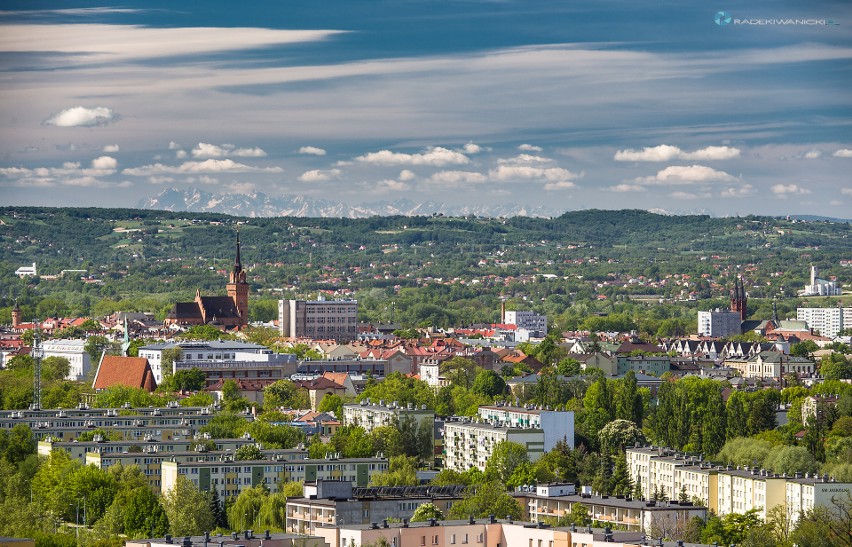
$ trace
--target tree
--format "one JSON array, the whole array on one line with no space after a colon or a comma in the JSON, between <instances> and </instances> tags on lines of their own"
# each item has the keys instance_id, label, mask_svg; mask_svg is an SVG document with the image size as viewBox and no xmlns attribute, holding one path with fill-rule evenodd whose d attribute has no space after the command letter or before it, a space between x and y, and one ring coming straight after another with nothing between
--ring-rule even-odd
<instances>
[{"instance_id":1,"label":"tree","mask_svg":"<svg viewBox=\"0 0 852 547\"><path fill-rule=\"evenodd\" d=\"M206 384L206 376L204 372L194 367L188 370L183 369L176 372L172 376L168 385L171 391L198 391L204 388Z\"/></svg>"},{"instance_id":2,"label":"tree","mask_svg":"<svg viewBox=\"0 0 852 547\"><path fill-rule=\"evenodd\" d=\"M212 341L229 338L229 336L215 326L209 325L196 325L191 327L185 332L179 335L179 337L188 340Z\"/></svg>"},{"instance_id":3,"label":"tree","mask_svg":"<svg viewBox=\"0 0 852 547\"><path fill-rule=\"evenodd\" d=\"M111 347L111 342L106 337L98 335L94 335L88 337L84 346L84 350L89 354L92 363L99 363L100 361L101 355L106 349Z\"/></svg>"},{"instance_id":4,"label":"tree","mask_svg":"<svg viewBox=\"0 0 852 547\"><path fill-rule=\"evenodd\" d=\"M445 514L432 503L425 503L418 506L411 518L411 522L423 522L431 520L429 519L444 520L445 518Z\"/></svg>"},{"instance_id":5,"label":"tree","mask_svg":"<svg viewBox=\"0 0 852 547\"><path fill-rule=\"evenodd\" d=\"M628 370L624 378L620 381L615 393L614 412L614 417L618 419L627 420L635 423L638 428L642 428L643 416L643 403L641 395L638 390L635 374L632 370Z\"/></svg>"},{"instance_id":6,"label":"tree","mask_svg":"<svg viewBox=\"0 0 852 547\"><path fill-rule=\"evenodd\" d=\"M621 454L616 458L615 465L610 482L609 490L612 495L621 496L627 496L631 494L633 489L633 485L627 465L625 454Z\"/></svg>"},{"instance_id":7,"label":"tree","mask_svg":"<svg viewBox=\"0 0 852 547\"><path fill-rule=\"evenodd\" d=\"M592 524L592 519L589 514L589 510L587 506L581 503L574 503L570 505L570 510L564 513L556 522L556 526L560 527L575 526L587 526Z\"/></svg>"},{"instance_id":8,"label":"tree","mask_svg":"<svg viewBox=\"0 0 852 547\"><path fill-rule=\"evenodd\" d=\"M492 398L504 394L506 389L506 383L500 375L491 370L482 370L476 375L471 388L471 392L487 397Z\"/></svg>"},{"instance_id":9,"label":"tree","mask_svg":"<svg viewBox=\"0 0 852 547\"><path fill-rule=\"evenodd\" d=\"M835 380L848 379L852 378L852 361L842 354L834 352L823 357L820 362L819 371L820 375L827 380Z\"/></svg>"},{"instance_id":10,"label":"tree","mask_svg":"<svg viewBox=\"0 0 852 547\"><path fill-rule=\"evenodd\" d=\"M504 484L508 483L516 467L524 463L529 463L529 458L526 447L518 443L503 440L497 443L492 449L492 453L486 464L485 474L496 478Z\"/></svg>"},{"instance_id":11,"label":"tree","mask_svg":"<svg viewBox=\"0 0 852 547\"><path fill-rule=\"evenodd\" d=\"M446 377L452 384L470 389L473 382L477 374L478 368L473 360L459 356L455 356L439 364L440 373Z\"/></svg>"},{"instance_id":12,"label":"tree","mask_svg":"<svg viewBox=\"0 0 852 547\"><path fill-rule=\"evenodd\" d=\"M215 527L227 527L227 516L225 512L224 507L219 497L218 490L215 485L213 485L210 494L209 503L211 516Z\"/></svg>"},{"instance_id":13,"label":"tree","mask_svg":"<svg viewBox=\"0 0 852 547\"><path fill-rule=\"evenodd\" d=\"M768 454L762 465L775 473L792 475L798 472L802 472L813 473L817 471L818 465L814 457L806 448L799 446L775 446Z\"/></svg>"},{"instance_id":14,"label":"tree","mask_svg":"<svg viewBox=\"0 0 852 547\"><path fill-rule=\"evenodd\" d=\"M214 525L214 517L210 507L210 498L209 494L202 492L187 478L179 475L173 488L165 493L160 499L169 521L172 535L177 536L197 535L212 529Z\"/></svg>"},{"instance_id":15,"label":"tree","mask_svg":"<svg viewBox=\"0 0 852 547\"><path fill-rule=\"evenodd\" d=\"M634 447L637 443L641 445L645 443L645 437L641 430L631 421L621 419L617 419L612 421L602 428L598 434L601 450L609 453L622 452L628 447Z\"/></svg>"},{"instance_id":16,"label":"tree","mask_svg":"<svg viewBox=\"0 0 852 547\"><path fill-rule=\"evenodd\" d=\"M418 484L418 480L416 474L416 458L402 455L390 458L388 471L375 473L371 476L370 483L371 486L413 486Z\"/></svg>"},{"instance_id":17,"label":"tree","mask_svg":"<svg viewBox=\"0 0 852 547\"><path fill-rule=\"evenodd\" d=\"M259 516L261 507L269 494L262 484L251 488L247 488L243 489L232 504L227 508L228 523L231 529L238 530L256 529L255 523Z\"/></svg>"},{"instance_id":18,"label":"tree","mask_svg":"<svg viewBox=\"0 0 852 547\"><path fill-rule=\"evenodd\" d=\"M813 359L814 352L818 351L821 348L812 340L805 340L801 342L792 344L790 348L790 356L803 357Z\"/></svg>"},{"instance_id":19,"label":"tree","mask_svg":"<svg viewBox=\"0 0 852 547\"><path fill-rule=\"evenodd\" d=\"M336 394L328 393L324 395L317 408L318 412L331 412L336 418L343 418L343 410L342 410L344 402L341 396Z\"/></svg>"},{"instance_id":20,"label":"tree","mask_svg":"<svg viewBox=\"0 0 852 547\"><path fill-rule=\"evenodd\" d=\"M463 494L463 499L453 504L449 514L449 519L463 519L471 516L475 518L482 518L493 515L502 517L506 516L515 519L521 518L522 512L520 507L507 492L503 484L498 481L489 481L467 487Z\"/></svg>"},{"instance_id":21,"label":"tree","mask_svg":"<svg viewBox=\"0 0 852 547\"><path fill-rule=\"evenodd\" d=\"M242 461L263 460L265 458L259 447L255 444L246 444L236 449L235 456L235 461Z\"/></svg>"},{"instance_id":22,"label":"tree","mask_svg":"<svg viewBox=\"0 0 852 547\"><path fill-rule=\"evenodd\" d=\"M69 375L70 367L70 363L68 359L56 356L45 357L41 362L42 376L42 381L46 382L63 380Z\"/></svg>"},{"instance_id":23,"label":"tree","mask_svg":"<svg viewBox=\"0 0 852 547\"><path fill-rule=\"evenodd\" d=\"M289 380L279 380L264 387L264 408L268 409L279 408L310 408L310 401L306 390L298 388L295 383Z\"/></svg>"},{"instance_id":24,"label":"tree","mask_svg":"<svg viewBox=\"0 0 852 547\"><path fill-rule=\"evenodd\" d=\"M4 459L12 464L17 464L22 461L35 452L37 446L30 427L22 423L18 423L10 430L0 430L0 459Z\"/></svg>"}]
</instances>

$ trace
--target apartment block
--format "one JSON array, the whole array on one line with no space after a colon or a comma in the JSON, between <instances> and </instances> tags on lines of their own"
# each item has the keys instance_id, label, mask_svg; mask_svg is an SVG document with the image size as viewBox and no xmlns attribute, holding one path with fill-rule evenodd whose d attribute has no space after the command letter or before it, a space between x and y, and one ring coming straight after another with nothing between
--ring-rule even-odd
<instances>
[{"instance_id":1,"label":"apartment block","mask_svg":"<svg viewBox=\"0 0 852 547\"><path fill-rule=\"evenodd\" d=\"M797 320L807 322L808 327L814 331L818 331L821 336L831 338L835 338L839 331L852 327L852 307L832 307L830 308L797 308Z\"/></svg>"},{"instance_id":2,"label":"apartment block","mask_svg":"<svg viewBox=\"0 0 852 547\"><path fill-rule=\"evenodd\" d=\"M388 470L388 460L384 458L327 458L325 459L308 459L296 461L275 461L263 460L251 461L199 462L182 462L164 461L161 465L161 492L167 492L173 488L179 475L186 476L201 490L208 491L215 487L223 496L236 496L244 489L264 484L271 491L277 491L280 485L291 481L314 482L318 480L346 480L358 486L367 486L372 474Z\"/></svg>"},{"instance_id":3,"label":"apartment block","mask_svg":"<svg viewBox=\"0 0 852 547\"><path fill-rule=\"evenodd\" d=\"M419 425L426 419L431 424L434 420L435 416L433 411L427 409L424 405L419 408L412 404L401 405L394 402L388 403L381 401L374 403L365 400L358 403L343 405L343 419L344 425L359 425L369 432L378 427L398 424L410 420Z\"/></svg>"},{"instance_id":4,"label":"apartment block","mask_svg":"<svg viewBox=\"0 0 852 547\"><path fill-rule=\"evenodd\" d=\"M631 531L647 531L660 524L667 522L687 521L697 516L706 520L707 507L695 506L690 502L682 503L676 501L666 502L649 502L623 498L595 496L587 494L575 494L550 496L537 493L516 493L516 499L524 505L528 519L533 522L546 522L555 520L570 512L575 504L580 504L587 508L590 519Z\"/></svg>"},{"instance_id":5,"label":"apartment block","mask_svg":"<svg viewBox=\"0 0 852 547\"><path fill-rule=\"evenodd\" d=\"M741 326L742 320L740 312L734 311L717 310L713 311L698 311L698 327L697 331L699 336L723 338L741 334L742 330Z\"/></svg>"},{"instance_id":6,"label":"apartment block","mask_svg":"<svg viewBox=\"0 0 852 547\"><path fill-rule=\"evenodd\" d=\"M570 411L557 411L533 407L504 406L500 405L489 405L479 407L479 417L484 421L496 425L503 425L514 428L526 428L541 429L544 433L544 451L551 451L560 440L566 442L569 448L574 448L574 413Z\"/></svg>"},{"instance_id":7,"label":"apartment block","mask_svg":"<svg viewBox=\"0 0 852 547\"><path fill-rule=\"evenodd\" d=\"M149 485L154 492L159 494L161 487L161 463L166 462L188 463L199 462L233 462L235 453L229 450L223 451L189 450L185 451L159 452L156 445L146 445L141 451L114 453L91 452L86 454L85 465L94 465L101 469L107 469L115 465L120 464L124 466L137 465L146 476ZM307 450L301 449L273 449L261 451L265 459L276 462L287 461L305 460L308 456Z\"/></svg>"},{"instance_id":8,"label":"apartment block","mask_svg":"<svg viewBox=\"0 0 852 547\"><path fill-rule=\"evenodd\" d=\"M803 514L817 506L826 507L835 512L837 508L833 502L848 502L852 497L852 482L834 482L826 476L798 474L792 478L787 478L785 486L785 500L789 522L796 524Z\"/></svg>"},{"instance_id":9,"label":"apartment block","mask_svg":"<svg viewBox=\"0 0 852 547\"><path fill-rule=\"evenodd\" d=\"M495 445L502 441L509 441L519 443L526 448L530 461L535 461L545 452L544 430L535 428L515 428L507 426L497 426L486 423L481 423L462 421L455 422L447 421L444 425L444 467L458 471L465 471L474 467L484 470Z\"/></svg>"},{"instance_id":10,"label":"apartment block","mask_svg":"<svg viewBox=\"0 0 852 547\"><path fill-rule=\"evenodd\" d=\"M357 300L327 300L321 299L316 301L294 300L279 300L279 331L282 337L297 338L308 338L322 340L350 341L357 339Z\"/></svg>"},{"instance_id":11,"label":"apartment block","mask_svg":"<svg viewBox=\"0 0 852 547\"><path fill-rule=\"evenodd\" d=\"M65 379L79 381L85 379L92 367L91 358L85 348L86 340L47 340L40 343L44 351L44 357L60 357L69 360L69 372Z\"/></svg>"}]
</instances>

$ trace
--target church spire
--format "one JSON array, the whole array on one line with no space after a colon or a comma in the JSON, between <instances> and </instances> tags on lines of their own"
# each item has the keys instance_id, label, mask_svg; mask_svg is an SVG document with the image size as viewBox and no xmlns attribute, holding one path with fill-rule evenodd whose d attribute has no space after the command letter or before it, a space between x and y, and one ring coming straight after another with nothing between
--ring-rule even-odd
<instances>
[{"instance_id":1,"label":"church spire","mask_svg":"<svg viewBox=\"0 0 852 547\"><path fill-rule=\"evenodd\" d=\"M234 267L234 274L239 274L242 270L241 260L240 253L240 246L239 231L237 231L236 238L236 251Z\"/></svg>"}]
</instances>

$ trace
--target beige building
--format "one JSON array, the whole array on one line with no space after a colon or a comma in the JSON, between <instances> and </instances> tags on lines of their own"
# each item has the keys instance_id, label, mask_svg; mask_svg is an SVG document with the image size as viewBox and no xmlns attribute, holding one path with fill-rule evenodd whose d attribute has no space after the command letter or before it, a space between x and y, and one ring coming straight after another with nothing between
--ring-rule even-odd
<instances>
[{"instance_id":1,"label":"beige building","mask_svg":"<svg viewBox=\"0 0 852 547\"><path fill-rule=\"evenodd\" d=\"M129 540L125 541L125 547L181 547L204 546L208 545L219 547L328 547L322 538L309 536L283 533L256 532L250 529L241 533L237 532L231 535L223 535L211 536L209 532L202 536L180 537L173 537L168 534L165 538Z\"/></svg>"},{"instance_id":2,"label":"beige building","mask_svg":"<svg viewBox=\"0 0 852 547\"><path fill-rule=\"evenodd\" d=\"M447 421L444 425L444 467L458 471L465 471L474 467L484 470L495 445L502 441L509 441L519 443L526 448L530 461L534 462L544 453L545 439L544 430L537 428L519 428L464 421L455 422Z\"/></svg>"}]
</instances>

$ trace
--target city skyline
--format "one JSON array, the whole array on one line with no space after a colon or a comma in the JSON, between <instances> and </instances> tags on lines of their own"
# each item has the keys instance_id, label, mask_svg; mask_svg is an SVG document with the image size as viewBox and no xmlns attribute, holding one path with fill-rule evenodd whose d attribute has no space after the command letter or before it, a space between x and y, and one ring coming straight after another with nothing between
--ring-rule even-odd
<instances>
[{"instance_id":1,"label":"city skyline","mask_svg":"<svg viewBox=\"0 0 852 547\"><path fill-rule=\"evenodd\" d=\"M719 5L611 2L575 6L557 2L471 1L400 3L334 1L302 6L260 1L235 10L224 1L182 6L150 0L130 8L85 4L15 3L0 13L4 84L0 91L0 191L7 205L130 207L169 188L197 187L214 194L260 192L269 196L296 195L352 203L398 200L497 204L509 202L564 211L586 208L709 211L715 214L812 214L848 218L852 205L852 153L850 75L852 6L836 1L782 7L768 1Z\"/></svg>"}]
</instances>

